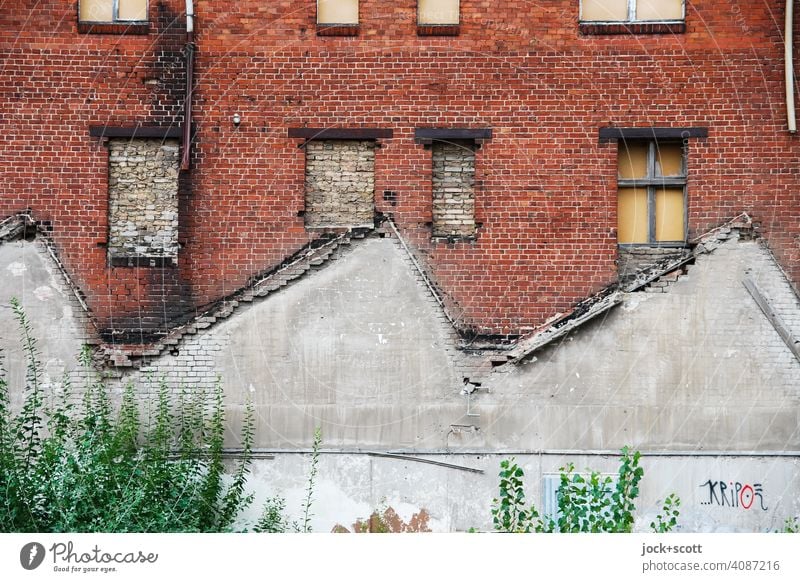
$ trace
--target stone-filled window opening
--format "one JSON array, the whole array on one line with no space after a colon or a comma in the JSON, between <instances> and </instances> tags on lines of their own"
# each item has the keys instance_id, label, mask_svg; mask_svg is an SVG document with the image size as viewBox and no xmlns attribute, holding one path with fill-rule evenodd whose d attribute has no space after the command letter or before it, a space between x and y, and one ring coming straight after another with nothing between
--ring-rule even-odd
<instances>
[{"instance_id":1,"label":"stone-filled window opening","mask_svg":"<svg viewBox=\"0 0 800 582\"><path fill-rule=\"evenodd\" d=\"M685 246L687 234L686 218L687 146L681 142L668 142L652 140L620 140L618 146L618 244L624 245Z\"/></svg>"},{"instance_id":2,"label":"stone-filled window opening","mask_svg":"<svg viewBox=\"0 0 800 582\"><path fill-rule=\"evenodd\" d=\"M418 24L423 25L458 25L460 20L460 0L418 0Z\"/></svg>"},{"instance_id":3,"label":"stone-filled window opening","mask_svg":"<svg viewBox=\"0 0 800 582\"><path fill-rule=\"evenodd\" d=\"M315 228L361 228L374 226L375 151L376 141L369 139L314 139L305 144L306 163L305 176L305 226Z\"/></svg>"},{"instance_id":4,"label":"stone-filled window opening","mask_svg":"<svg viewBox=\"0 0 800 582\"><path fill-rule=\"evenodd\" d=\"M469 239L474 238L476 230L475 213L475 163L477 146L474 140L459 139L435 140L431 143L432 158L432 237L437 238Z\"/></svg>"},{"instance_id":5,"label":"stone-filled window opening","mask_svg":"<svg viewBox=\"0 0 800 582\"><path fill-rule=\"evenodd\" d=\"M179 245L178 240L178 185L180 149L178 139L113 138L108 140L109 160L108 164L109 206L109 228L108 255L110 266L123 267L153 267L172 266L176 264Z\"/></svg>"}]
</instances>

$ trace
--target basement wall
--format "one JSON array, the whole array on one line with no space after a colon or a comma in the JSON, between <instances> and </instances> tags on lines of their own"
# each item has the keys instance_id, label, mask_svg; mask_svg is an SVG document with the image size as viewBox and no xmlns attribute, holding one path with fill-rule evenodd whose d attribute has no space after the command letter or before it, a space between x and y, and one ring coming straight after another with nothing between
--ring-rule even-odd
<instances>
[{"instance_id":1,"label":"basement wall","mask_svg":"<svg viewBox=\"0 0 800 582\"><path fill-rule=\"evenodd\" d=\"M415 455L415 460L376 457L357 453L332 453L321 455L314 495L313 531L329 532L339 525L352 532L357 521L364 521L377 509L382 515L390 507L405 525L422 522L425 531L444 532L492 529L491 502L498 494L500 463L512 454L469 454ZM763 532L781 530L786 517L797 515L800 510L800 461L796 453L793 457L737 456L686 454L668 454L663 456L644 456L640 463L644 471L634 524L634 531L651 531L649 525L656 517L666 496L675 493L681 498L678 532ZM250 486L257 492L253 510L242 519L242 523L253 522L258 516L257 508L268 496L281 495L287 499L287 513L299 520L306 490L310 455L276 454L273 459L255 460ZM575 464L577 471L595 470L605 474L616 474L619 464L618 456L608 455L515 452L514 456L519 466L523 468L526 497L541 511L547 508L545 483L558 475L559 468L570 462ZM724 503L719 483L726 485ZM760 494L751 499L750 490Z\"/></svg>"}]
</instances>

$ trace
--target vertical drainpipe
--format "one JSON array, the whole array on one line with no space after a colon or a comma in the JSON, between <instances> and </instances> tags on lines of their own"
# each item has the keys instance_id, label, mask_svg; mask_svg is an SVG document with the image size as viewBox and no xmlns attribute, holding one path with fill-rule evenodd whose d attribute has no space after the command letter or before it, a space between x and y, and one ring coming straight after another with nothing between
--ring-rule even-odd
<instances>
[{"instance_id":1,"label":"vertical drainpipe","mask_svg":"<svg viewBox=\"0 0 800 582\"><path fill-rule=\"evenodd\" d=\"M189 170L191 157L191 136L192 114L193 72L194 64L194 15L193 0L186 0L186 90L184 108L183 133L183 145L181 166L181 170Z\"/></svg>"},{"instance_id":2,"label":"vertical drainpipe","mask_svg":"<svg viewBox=\"0 0 800 582\"><path fill-rule=\"evenodd\" d=\"M789 132L793 134L797 131L795 108L794 72L793 59L793 6L794 0L787 0L785 15L785 35L784 39L785 49L785 75L786 97L788 128Z\"/></svg>"}]
</instances>

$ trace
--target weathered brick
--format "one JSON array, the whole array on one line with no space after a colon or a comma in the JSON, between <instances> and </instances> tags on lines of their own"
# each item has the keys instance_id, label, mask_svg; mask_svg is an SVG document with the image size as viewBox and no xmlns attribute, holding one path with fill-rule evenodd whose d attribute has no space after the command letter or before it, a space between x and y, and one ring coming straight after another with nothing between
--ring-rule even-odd
<instances>
[{"instance_id":1,"label":"weathered brick","mask_svg":"<svg viewBox=\"0 0 800 582\"><path fill-rule=\"evenodd\" d=\"M149 35L78 34L74 0L56 0L45 3L17 3L0 11L0 120L0 217L31 208L35 219L52 223L54 245L105 330L130 330L129 339L147 338L250 282L254 276L273 268L319 235L304 224L306 153L286 134L289 127L383 127L395 130L375 155L374 192L395 192L389 200L377 195L372 203L379 212L390 213L463 327L485 333L514 334L530 329L617 279L617 144L598 142L597 129L608 126L709 127L709 137L688 142L687 221L692 239L746 210L794 282L800 282L800 176L797 172L800 142L786 131L783 71L782 6L738 0L697 0L691 3L684 34L582 36L577 23L579 0L555 0L539 6L524 1L462 2L458 37L418 37L415 0L398 0L388 14L385 1L361 0L359 37L316 37L314 0L240 1L235 10L224 2L199 2L193 169L179 179L178 269L109 268L106 261L109 230L109 150L87 133L89 125L180 125L185 87L183 0L152 1ZM433 182L430 150L413 141L415 127L491 127L494 136L475 153L474 240L451 243L433 240ZM240 127L230 121L234 112L242 114Z\"/></svg>"}]
</instances>

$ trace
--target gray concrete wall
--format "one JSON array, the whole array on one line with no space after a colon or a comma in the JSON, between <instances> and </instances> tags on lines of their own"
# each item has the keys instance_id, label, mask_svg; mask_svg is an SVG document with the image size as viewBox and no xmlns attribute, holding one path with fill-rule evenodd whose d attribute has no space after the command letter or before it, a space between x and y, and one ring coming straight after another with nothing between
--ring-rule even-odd
<instances>
[{"instance_id":1,"label":"gray concrete wall","mask_svg":"<svg viewBox=\"0 0 800 582\"><path fill-rule=\"evenodd\" d=\"M623 305L535 355L530 361L489 374L471 397L461 395L464 357L459 355L438 308L393 239L370 239L332 265L180 345L180 355L165 357L144 371L190 383L211 384L219 371L233 406L252 396L259 416L257 446L272 448L309 445L315 425L321 425L331 446L387 449L442 450L566 449L613 450L627 444L645 449L764 450L800 450L798 425L800 365L740 283L745 273L754 278L800 336L797 299L766 251L758 243L731 241L705 256L664 293L627 294Z\"/></svg>"},{"instance_id":2,"label":"gray concrete wall","mask_svg":"<svg viewBox=\"0 0 800 582\"><path fill-rule=\"evenodd\" d=\"M18 299L30 322L40 355L43 386L47 394L57 394L62 388L66 373L73 376L79 369L77 356L85 338L85 319L72 298L70 290L41 242L21 242L0 243L0 347L12 402L16 407L21 401L25 384L27 359L21 343L21 330L12 312L10 301L12 297Z\"/></svg>"},{"instance_id":3,"label":"gray concrete wall","mask_svg":"<svg viewBox=\"0 0 800 582\"><path fill-rule=\"evenodd\" d=\"M418 458L483 471L479 473L403 459L385 458L356 454L322 454L312 505L314 531L329 532L338 524L353 531L353 524L368 517L374 510L392 508L408 524L415 515L425 515L430 531L466 531L472 528L489 531L492 527L491 502L498 494L498 474L504 455L423 455ZM786 517L800 514L800 461L796 458L693 456L643 457L640 464L644 471L634 524L635 531L648 531L666 496L674 492L682 499L677 531L708 532L765 532L781 529ZM251 485L257 492L256 501L242 522L256 520L259 507L268 496L281 495L287 499L287 510L294 519L300 520L310 460L309 455L281 454L274 459L256 461ZM559 468L571 461L580 472L598 471L605 474L616 474L619 462L617 457L573 454L519 455L515 458L525 472L525 490L529 501L542 511L542 482L549 476L557 476ZM745 505L721 504L718 481L724 481L732 491L738 482L744 493ZM761 496L751 500L746 488L757 486ZM715 486L714 502L709 503L709 479Z\"/></svg>"},{"instance_id":4,"label":"gray concrete wall","mask_svg":"<svg viewBox=\"0 0 800 582\"><path fill-rule=\"evenodd\" d=\"M326 452L321 463L316 529L326 531L337 523L348 527L380 505L390 506L408 519L423 509L431 529L447 530L489 527L488 505L495 492L499 461L513 454L523 462L538 504L542 477L570 459L580 466L614 472L617 460L583 453L616 450L626 444L646 452L672 455L646 457L640 525L647 525L660 499L673 490L683 498L684 529L705 531L764 530L778 527L785 517L800 512L798 480L800 365L741 284L743 276L753 277L793 333L800 337L800 305L768 252L758 242L740 242L734 238L691 264L688 274L655 293L628 293L623 304L519 365L505 365L476 379L475 369L488 369L482 356L468 357L458 350L452 329L396 240L369 238L282 290L242 308L226 320L186 338L173 351L124 376L120 382L166 378L173 387L211 388L220 373L229 405L229 446L237 447L237 430L246 399L253 399L257 418L256 447L277 457L256 462L253 484L260 496L282 492L293 504L302 493L309 458L295 453L310 446L315 426L321 426ZM1 294L21 296L40 338L52 381L71 365L83 334L71 303L42 247L29 243L0 245ZM767 511L703 503L709 496L707 481L760 485ZM1 310L2 339L13 378L24 374L8 307ZM483 474L402 460L366 456L368 451L402 452L483 470ZM464 374L482 382L471 395L464 394Z\"/></svg>"},{"instance_id":5,"label":"gray concrete wall","mask_svg":"<svg viewBox=\"0 0 800 582\"><path fill-rule=\"evenodd\" d=\"M800 396L800 365L740 282L746 274L756 280L800 338L798 301L768 253L757 243L730 241L708 255L702 255L687 273L662 293L635 293L627 295L622 305L559 344L537 354L534 360L492 377L479 407L487 440L500 448L522 442L533 448L600 449L617 448L626 443L646 449L800 450L798 419ZM518 427L511 434L507 427Z\"/></svg>"}]
</instances>

